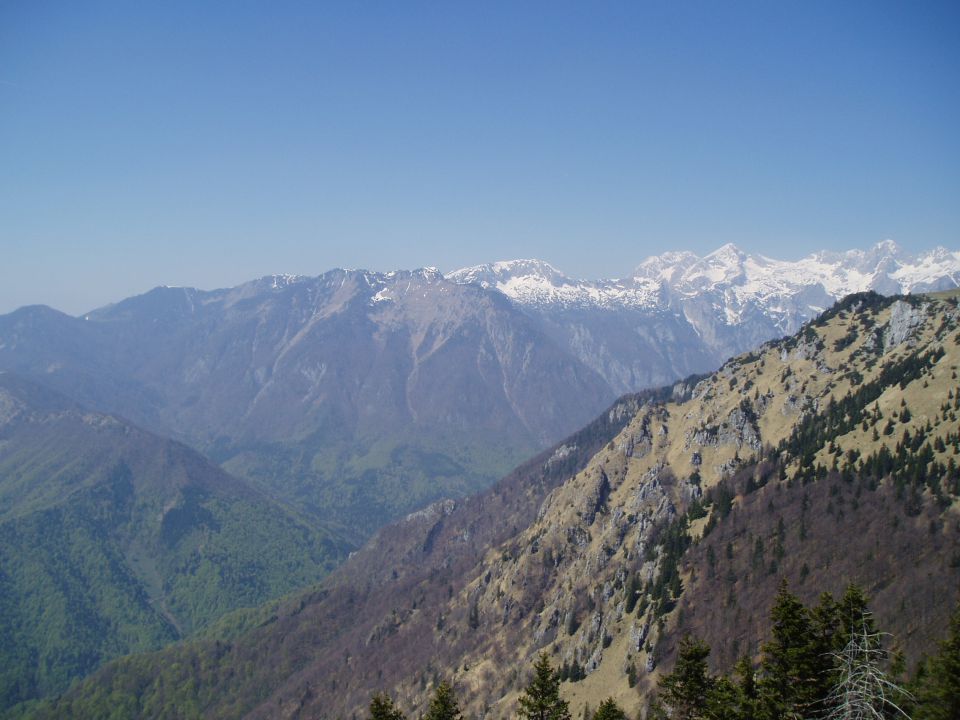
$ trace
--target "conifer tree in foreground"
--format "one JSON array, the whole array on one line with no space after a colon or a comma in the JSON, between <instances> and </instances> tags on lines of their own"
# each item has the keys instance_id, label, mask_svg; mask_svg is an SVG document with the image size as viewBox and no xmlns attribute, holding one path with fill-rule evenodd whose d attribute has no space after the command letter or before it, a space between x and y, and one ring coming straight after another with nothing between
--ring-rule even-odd
<instances>
[{"instance_id":1,"label":"conifer tree in foreground","mask_svg":"<svg viewBox=\"0 0 960 720\"><path fill-rule=\"evenodd\" d=\"M916 688L917 704L913 714L914 720L955 720L960 717L960 604L950 620L948 637L940 644L940 652L925 664Z\"/></svg>"},{"instance_id":2,"label":"conifer tree in foreground","mask_svg":"<svg viewBox=\"0 0 960 720\"><path fill-rule=\"evenodd\" d=\"M739 717L755 717L759 715L758 700L758 690L754 668L749 657L744 654L737 662L734 669L737 679L736 687Z\"/></svg>"},{"instance_id":3,"label":"conifer tree in foreground","mask_svg":"<svg viewBox=\"0 0 960 720\"><path fill-rule=\"evenodd\" d=\"M519 716L527 720L570 720L570 715L568 703L560 697L559 689L560 681L558 674L553 670L547 652L542 652L534 666L534 677L519 699Z\"/></svg>"},{"instance_id":4,"label":"conifer tree in foreground","mask_svg":"<svg viewBox=\"0 0 960 720\"><path fill-rule=\"evenodd\" d=\"M374 695L370 704L370 716L371 720L405 720L404 714L385 693L380 692Z\"/></svg>"},{"instance_id":5,"label":"conifer tree in foreground","mask_svg":"<svg viewBox=\"0 0 960 720\"><path fill-rule=\"evenodd\" d=\"M437 687L431 700L429 708L423 720L463 720L458 702L451 686L448 682L442 681Z\"/></svg>"},{"instance_id":6,"label":"conifer tree in foreground","mask_svg":"<svg viewBox=\"0 0 960 720\"><path fill-rule=\"evenodd\" d=\"M675 720L697 720L705 716L708 697L715 681L708 675L707 658L711 652L709 646L701 640L688 636L681 640L677 661L672 673L661 678L659 682L662 703L670 710L669 717Z\"/></svg>"},{"instance_id":7,"label":"conifer tree in foreground","mask_svg":"<svg viewBox=\"0 0 960 720\"><path fill-rule=\"evenodd\" d=\"M824 659L817 656L816 647L811 642L815 634L808 610L799 600L787 590L786 582L782 581L771 611L771 640L763 646L764 655L761 667L760 700L763 714L772 720L806 716L814 714L812 710L819 699L815 680Z\"/></svg>"},{"instance_id":8,"label":"conifer tree in foreground","mask_svg":"<svg viewBox=\"0 0 960 720\"><path fill-rule=\"evenodd\" d=\"M627 720L626 714L616 703L612 698L608 698L600 704L597 710L593 715L592 720Z\"/></svg>"}]
</instances>

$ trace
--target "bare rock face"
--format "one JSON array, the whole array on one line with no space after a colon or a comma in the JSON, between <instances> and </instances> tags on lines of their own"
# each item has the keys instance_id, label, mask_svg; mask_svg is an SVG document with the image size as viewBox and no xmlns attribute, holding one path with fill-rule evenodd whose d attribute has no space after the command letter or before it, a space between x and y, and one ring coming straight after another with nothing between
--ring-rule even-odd
<instances>
[{"instance_id":1,"label":"bare rock face","mask_svg":"<svg viewBox=\"0 0 960 720\"><path fill-rule=\"evenodd\" d=\"M749 401L745 400L738 407L732 410L725 423L726 427L721 435L720 441L725 443L734 444L738 447L746 447L755 451L759 450L761 446L761 441L759 429L757 425L757 415Z\"/></svg>"},{"instance_id":2,"label":"bare rock face","mask_svg":"<svg viewBox=\"0 0 960 720\"><path fill-rule=\"evenodd\" d=\"M824 346L815 340L803 338L796 345L792 352L788 353L785 349L781 354L781 360L784 361L791 358L795 360L811 360L816 358Z\"/></svg>"},{"instance_id":3,"label":"bare rock face","mask_svg":"<svg viewBox=\"0 0 960 720\"><path fill-rule=\"evenodd\" d=\"M9 423L19 416L23 410L22 404L11 394L0 388L0 428Z\"/></svg>"},{"instance_id":4,"label":"bare rock face","mask_svg":"<svg viewBox=\"0 0 960 720\"><path fill-rule=\"evenodd\" d=\"M404 518L404 522L429 521L433 521L449 515L456 509L456 502L451 499L444 499L431 504L424 508L409 514Z\"/></svg>"},{"instance_id":5,"label":"bare rock face","mask_svg":"<svg viewBox=\"0 0 960 720\"><path fill-rule=\"evenodd\" d=\"M598 512L603 508L610 493L610 483L608 478L606 472L601 469L598 473L591 489L582 499L581 512L583 520L586 525L592 525Z\"/></svg>"},{"instance_id":6,"label":"bare rock face","mask_svg":"<svg viewBox=\"0 0 960 720\"><path fill-rule=\"evenodd\" d=\"M813 399L806 395L802 395L788 394L781 409L782 414L788 416L803 413L813 404Z\"/></svg>"},{"instance_id":7,"label":"bare rock face","mask_svg":"<svg viewBox=\"0 0 960 720\"><path fill-rule=\"evenodd\" d=\"M884 353L899 345L915 338L915 332L924 322L928 316L926 303L916 306L906 301L898 300L892 304L890 318L883 334Z\"/></svg>"},{"instance_id":8,"label":"bare rock face","mask_svg":"<svg viewBox=\"0 0 960 720\"><path fill-rule=\"evenodd\" d=\"M545 463L546 467L549 467L562 461L576 451L576 445L571 445L563 444L555 450Z\"/></svg>"},{"instance_id":9,"label":"bare rock face","mask_svg":"<svg viewBox=\"0 0 960 720\"><path fill-rule=\"evenodd\" d=\"M634 652L638 652L642 650L645 642L649 634L650 628L650 624L648 620L639 625L636 624L632 626L630 646Z\"/></svg>"}]
</instances>

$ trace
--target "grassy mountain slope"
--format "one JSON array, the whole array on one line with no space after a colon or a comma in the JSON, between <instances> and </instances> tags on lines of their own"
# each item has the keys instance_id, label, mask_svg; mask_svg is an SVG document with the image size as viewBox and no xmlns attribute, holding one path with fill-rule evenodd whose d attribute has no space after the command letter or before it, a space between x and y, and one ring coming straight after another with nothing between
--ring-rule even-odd
<instances>
[{"instance_id":1,"label":"grassy mountain slope","mask_svg":"<svg viewBox=\"0 0 960 720\"><path fill-rule=\"evenodd\" d=\"M70 680L119 655L153 649L206 626L231 609L261 604L270 598L318 580L341 559L346 549L326 533L219 469L183 445L144 432L114 417L90 412L51 391L4 372L0 376L0 669L0 708L63 690Z\"/></svg>"},{"instance_id":2,"label":"grassy mountain slope","mask_svg":"<svg viewBox=\"0 0 960 720\"><path fill-rule=\"evenodd\" d=\"M455 608L476 607L480 624L499 621L502 628L458 657L464 688L475 688L475 703L502 696L496 715L507 714L515 684L498 669L518 656L525 662L542 646L556 653L557 661L586 668L587 679L567 686L574 704L593 703L612 693L634 710L642 701L637 690L649 690L684 628L706 629L702 608L728 608L714 620L708 636L723 658L755 649L777 579L784 574L807 593L841 590L848 581L860 581L877 599L881 623L897 633L912 659L931 645L956 598L958 570L949 566L957 550L957 489L948 471L925 472L920 482L860 468L859 461L884 444L893 450L904 429L925 434L923 444L957 437L957 416L940 408L949 393L958 393L957 309L952 299L895 301L868 295L836 308L796 336L734 359L696 387L688 403L667 403L639 414L612 445L600 453L586 470L549 496L537 522L486 558L485 569L466 585ZM734 566L727 562L727 542L714 548L715 570L710 578L706 552L689 550L709 520L701 518L687 531L688 512L702 493L723 481L734 510L715 523L731 536ZM900 601L911 607L914 587L899 580L919 576L932 596L920 616L900 613ZM834 522L827 512L831 493L853 495L852 483L871 498L845 502L846 522ZM813 484L807 496L807 540L798 547L799 528L786 522L803 513L803 483ZM864 429L858 404L879 407L884 418L875 441L871 418ZM933 452L938 462L948 464L953 448ZM754 487L766 484L760 503L750 502ZM637 668L638 687L629 688L627 669ZM862 453L850 468L844 465L849 450ZM896 538L902 552L875 545ZM833 424L831 407L843 408L842 419ZM885 436L886 421L891 419L901 427ZM936 474L939 496L924 483ZM779 524L790 534L777 546ZM913 412L903 423L901 402ZM407 690L411 705L421 698Z\"/></svg>"},{"instance_id":3,"label":"grassy mountain slope","mask_svg":"<svg viewBox=\"0 0 960 720\"><path fill-rule=\"evenodd\" d=\"M420 711L438 678L452 678L470 714L509 717L534 655L545 648L559 665L581 669L586 678L562 686L575 711L611 694L631 712L639 710L663 668L669 668L679 633L691 629L708 636L718 663L755 648L776 581L784 575L806 596L859 581L874 598L879 625L893 632L910 663L931 648L955 602L960 570L958 475L953 455L960 449L960 329L960 311L953 296L890 299L870 294L849 298L792 337L733 359L704 380L609 414L602 443L568 443L490 491L463 503L441 505L385 530L320 590L280 604L269 622L228 642L189 644L112 664L65 695L46 715L96 716L110 698L147 717L169 717L173 707L189 707L204 717L298 718L348 715L363 708L374 689L390 690L407 710ZM272 659L262 667L251 660L258 656ZM911 598L919 588L929 599Z\"/></svg>"}]
</instances>

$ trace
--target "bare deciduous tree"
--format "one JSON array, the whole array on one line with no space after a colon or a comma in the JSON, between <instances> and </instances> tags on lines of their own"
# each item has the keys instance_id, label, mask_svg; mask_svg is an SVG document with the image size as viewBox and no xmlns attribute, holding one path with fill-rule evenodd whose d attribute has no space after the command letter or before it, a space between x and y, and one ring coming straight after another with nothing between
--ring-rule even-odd
<instances>
[{"instance_id":1,"label":"bare deciduous tree","mask_svg":"<svg viewBox=\"0 0 960 720\"><path fill-rule=\"evenodd\" d=\"M898 705L911 694L888 679L880 665L886 655L881 646L882 633L868 631L870 626L865 617L858 630L852 633L849 641L841 652L833 654L839 673L838 679L827 699L827 704L830 709L826 720L884 720L892 712L909 720L909 715Z\"/></svg>"}]
</instances>

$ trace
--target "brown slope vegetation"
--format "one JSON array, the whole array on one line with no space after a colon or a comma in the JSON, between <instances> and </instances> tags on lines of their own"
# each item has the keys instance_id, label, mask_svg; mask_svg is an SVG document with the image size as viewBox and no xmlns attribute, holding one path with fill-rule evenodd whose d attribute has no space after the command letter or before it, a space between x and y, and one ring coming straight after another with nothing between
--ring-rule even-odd
<instances>
[{"instance_id":1,"label":"brown slope vegetation","mask_svg":"<svg viewBox=\"0 0 960 720\"><path fill-rule=\"evenodd\" d=\"M807 484L774 482L750 494L740 494L729 516L684 558L683 569L690 581L679 605L678 626L663 654L672 655L676 639L686 632L701 637L712 646L712 660L718 669L730 669L741 654L756 658L767 635L769 609L781 578L787 578L791 589L806 605L815 605L821 592L829 592L838 599L850 582L859 585L868 595L878 627L896 630L895 648L914 660L929 652L943 632L947 616L960 597L960 514L954 509L946 512L928 497L918 511L903 502L889 482L872 489L870 481L862 478L847 482L836 472L824 480Z\"/></svg>"},{"instance_id":2,"label":"brown slope vegetation","mask_svg":"<svg viewBox=\"0 0 960 720\"><path fill-rule=\"evenodd\" d=\"M690 402L645 409L584 471L549 495L534 525L489 553L483 569L450 607L447 629L433 630L442 647L457 646L443 666L454 669L473 709L481 712L490 700L506 699L490 709L497 716L506 715L521 671L540 647L555 651L557 663L577 663L589 672L587 681L567 686L572 699L594 703L607 694L618 694L626 706L637 705L639 697L628 688L626 672L630 665L655 672L658 661L669 661L668 642L677 613L663 615L663 633L652 610L634 620L625 613L625 590L631 575L648 584L663 574L663 552L655 547L670 521L678 517L696 495L763 453L763 448L789 438L802 418L817 415L829 402L881 376L884 367L905 363L932 345L948 347L937 368L905 386L885 384L876 403L892 413L902 400L914 407L914 418L905 425L914 427L937 415L935 398L953 381L956 313L950 302L936 301L916 306L901 301L877 303L854 312L839 309L799 336L728 363L720 372L698 385ZM839 447L871 449L872 437L860 427L837 438ZM397 689L413 708L424 701L417 684ZM471 652L460 629L472 624L484 629ZM955 419L941 417L943 433L956 430ZM799 462L784 458L793 473ZM898 562L911 564L915 559L904 555ZM843 543L842 530L832 540ZM938 607L949 608L948 597Z\"/></svg>"},{"instance_id":3,"label":"brown slope vegetation","mask_svg":"<svg viewBox=\"0 0 960 720\"><path fill-rule=\"evenodd\" d=\"M654 601L659 581L669 575L671 556L663 541L678 544L670 529L698 495L740 469L753 467L759 483L778 468L755 463L773 455L788 479L821 462L830 467L827 451L840 456L852 450L867 454L886 442L892 449L902 428L956 441L957 416L940 408L942 399L957 392L957 311L952 299L897 301L868 296L838 307L794 337L733 360L694 389L690 401L645 409L586 469L547 497L536 522L506 545L495 549L456 605L464 616L475 606L480 625L494 628L479 644L478 650L460 657L458 677L472 709L482 711L489 701L501 699L490 708L495 716L508 716L519 676L535 652L546 647L558 662L586 668L587 680L566 685L570 700L594 704L611 693L626 707L639 708L643 703L636 689L629 688L628 669L636 667L642 689L656 680L660 662L668 663L679 612ZM873 388L878 414L889 422L904 402L914 413L896 419L897 433L873 439L874 420L836 431L831 441L794 455L786 449L794 435L804 435L808 419L829 416L831 405L866 388ZM936 612L923 617L926 639L951 607L949 591L939 592ZM639 616L627 613L627 593L636 581L644 591ZM423 702L423 695L408 687L397 689L413 707ZM943 506L936 528L950 527L953 510ZM825 589L862 576L837 574ZM893 575L919 559L903 554ZM840 526L831 539L842 547L848 529ZM913 589L897 581L894 589L900 598ZM954 450L933 453L942 461ZM756 606L769 607L767 595ZM892 630L906 629L898 619Z\"/></svg>"},{"instance_id":4,"label":"brown slope vegetation","mask_svg":"<svg viewBox=\"0 0 960 720\"><path fill-rule=\"evenodd\" d=\"M629 711L639 710L683 629L700 630L718 645L720 660L755 649L774 581L784 573L807 592L838 591L849 579L858 581L877 596L878 614L912 660L925 649L949 611L958 571L947 559L955 551L957 492L954 476L905 481L893 472L870 479L862 461L883 447L895 453L905 431L922 440L931 462L946 463L960 445L956 412L960 355L957 303L949 296L898 300L866 295L843 302L797 335L732 360L682 396L639 406L585 464L576 463L563 478L540 483L535 472L519 484L506 483L445 515L444 505L383 533L323 590L282 607L264 627L216 650L181 648L181 667L193 668L164 680L157 667L168 667L173 656L117 664L69 694L58 708L80 717L95 699L135 687L141 715L165 716L161 699L175 697L159 685L199 680L186 697L206 716L345 717L361 710L373 689L388 689L408 711L422 709L431 687L441 676L453 679L470 715L508 717L534 653L546 649L558 664L583 670L587 678L563 686L575 709L612 694ZM706 552L727 535L734 551L732 614L719 611L729 596L705 570ZM782 517L785 536L772 573L768 549L757 564L742 546L778 532ZM807 541L795 548L797 514L807 488ZM720 486L746 490L764 484L766 489L727 497L736 511L721 512ZM929 602L909 606L907 596L920 588L933 594ZM709 518L696 518L705 493L714 497ZM828 548L850 548L849 556L834 558ZM893 612L900 602L917 612ZM713 531L697 545L707 522Z\"/></svg>"}]
</instances>

